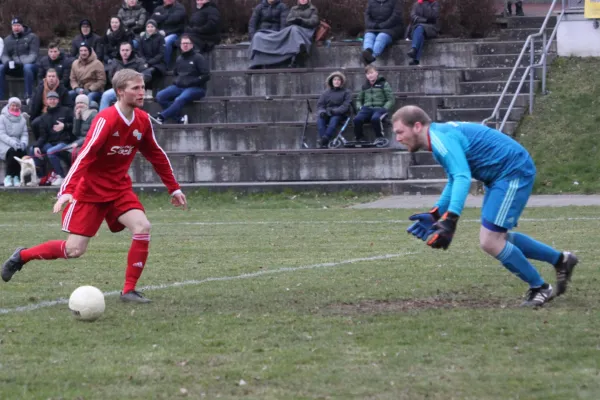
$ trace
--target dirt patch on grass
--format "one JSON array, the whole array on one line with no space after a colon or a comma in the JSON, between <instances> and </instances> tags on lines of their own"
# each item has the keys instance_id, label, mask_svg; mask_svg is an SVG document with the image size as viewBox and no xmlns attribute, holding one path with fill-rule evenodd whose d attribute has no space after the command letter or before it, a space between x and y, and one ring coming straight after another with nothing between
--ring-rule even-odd
<instances>
[{"instance_id":1,"label":"dirt patch on grass","mask_svg":"<svg viewBox=\"0 0 600 400\"><path fill-rule=\"evenodd\" d=\"M327 310L336 313L340 313L345 315L352 314L366 314L393 313L426 310L447 309L483 309L492 308L501 309L511 307L499 299L487 298L483 297L475 299L471 298L430 297L422 299L405 299L383 300L367 300L357 303L335 303L328 306Z\"/></svg>"}]
</instances>

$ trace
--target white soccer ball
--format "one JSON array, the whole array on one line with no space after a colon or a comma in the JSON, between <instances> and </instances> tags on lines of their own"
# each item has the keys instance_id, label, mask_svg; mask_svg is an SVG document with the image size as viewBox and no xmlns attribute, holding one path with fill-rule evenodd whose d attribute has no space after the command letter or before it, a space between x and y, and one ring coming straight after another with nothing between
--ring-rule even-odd
<instances>
[{"instance_id":1,"label":"white soccer ball","mask_svg":"<svg viewBox=\"0 0 600 400\"><path fill-rule=\"evenodd\" d=\"M71 295L69 299L69 308L76 319L84 321L94 321L100 317L104 313L105 307L105 301L103 293L98 288L91 286L80 286Z\"/></svg>"}]
</instances>

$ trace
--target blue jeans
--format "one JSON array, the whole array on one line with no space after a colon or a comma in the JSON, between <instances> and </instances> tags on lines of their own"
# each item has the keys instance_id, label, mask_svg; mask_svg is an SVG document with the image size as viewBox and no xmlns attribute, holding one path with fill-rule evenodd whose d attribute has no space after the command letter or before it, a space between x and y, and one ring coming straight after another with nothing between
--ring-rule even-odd
<instances>
[{"instance_id":1,"label":"blue jeans","mask_svg":"<svg viewBox=\"0 0 600 400\"><path fill-rule=\"evenodd\" d=\"M419 61L421 56L425 40L425 31L423 25L419 25L412 31L412 47L416 49L416 53L415 60Z\"/></svg>"},{"instance_id":2,"label":"blue jeans","mask_svg":"<svg viewBox=\"0 0 600 400\"><path fill-rule=\"evenodd\" d=\"M157 101L161 106L163 110L161 114L165 120L172 119L180 120L181 116L181 111L185 105L194 101L202 99L205 95L205 90L198 87L180 88L175 85L171 85L157 93L156 98Z\"/></svg>"},{"instance_id":3,"label":"blue jeans","mask_svg":"<svg viewBox=\"0 0 600 400\"><path fill-rule=\"evenodd\" d=\"M117 101L117 97L114 89L110 89L108 90L107 90L102 94L99 109L99 112L108 107L113 103Z\"/></svg>"},{"instance_id":4,"label":"blue jeans","mask_svg":"<svg viewBox=\"0 0 600 400\"><path fill-rule=\"evenodd\" d=\"M61 141L59 144L53 145L49 143L44 144L42 148L40 148L41 152L46 155L52 166L56 174L64 178L65 176L65 172L61 164L58 152L68 146L68 144ZM41 172L40 176L44 176L48 173L45 170L45 164L41 158L34 157L34 163L35 161L36 166ZM33 148L31 148L30 156L34 156Z\"/></svg>"},{"instance_id":5,"label":"blue jeans","mask_svg":"<svg viewBox=\"0 0 600 400\"><path fill-rule=\"evenodd\" d=\"M331 139L334 135L336 129L342 117L337 115L333 116L319 117L317 122L318 128L319 137L324 138Z\"/></svg>"},{"instance_id":6,"label":"blue jeans","mask_svg":"<svg viewBox=\"0 0 600 400\"><path fill-rule=\"evenodd\" d=\"M165 37L165 54L164 52L165 61L168 68L169 64L170 66L173 49L174 44L179 40L179 35L175 34L170 34Z\"/></svg>"},{"instance_id":7,"label":"blue jeans","mask_svg":"<svg viewBox=\"0 0 600 400\"><path fill-rule=\"evenodd\" d=\"M97 103L100 101L102 94L101 92L89 92L87 95L90 102L93 101ZM78 94L75 90L69 90L69 95L71 99L73 104L75 104L75 100Z\"/></svg>"},{"instance_id":8,"label":"blue jeans","mask_svg":"<svg viewBox=\"0 0 600 400\"><path fill-rule=\"evenodd\" d=\"M363 50L369 49L373 49L373 56L377 57L382 54L386 47L390 45L393 41L391 36L385 33L366 32L364 36L363 43Z\"/></svg>"},{"instance_id":9,"label":"blue jeans","mask_svg":"<svg viewBox=\"0 0 600 400\"><path fill-rule=\"evenodd\" d=\"M37 64L24 64L21 68L10 70L8 65L0 64L0 100L5 100L5 77L7 74L13 76L23 76L25 83L25 95L27 98L31 98L37 74ZM15 94L16 98L20 95Z\"/></svg>"},{"instance_id":10,"label":"blue jeans","mask_svg":"<svg viewBox=\"0 0 600 400\"><path fill-rule=\"evenodd\" d=\"M354 124L354 131L356 140L359 141L364 140L363 128L363 124L368 120L370 120L376 138L383 136L382 132L381 117L383 114L387 113L387 109L380 107L367 107L363 106L357 114L353 120Z\"/></svg>"}]
</instances>

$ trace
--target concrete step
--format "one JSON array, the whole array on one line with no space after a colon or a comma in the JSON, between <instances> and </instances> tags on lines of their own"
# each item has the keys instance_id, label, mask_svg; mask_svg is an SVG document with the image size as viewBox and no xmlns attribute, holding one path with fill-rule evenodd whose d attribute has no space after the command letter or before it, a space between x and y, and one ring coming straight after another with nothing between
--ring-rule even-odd
<instances>
[{"instance_id":1,"label":"concrete step","mask_svg":"<svg viewBox=\"0 0 600 400\"><path fill-rule=\"evenodd\" d=\"M495 108L500 96L499 94L495 95L480 95L476 94L474 95L443 96L443 105L438 108L438 112L444 109L460 109L483 108ZM517 96L516 106L521 107L525 107L528 103L528 94L523 93ZM512 100L512 96L505 96L502 103L504 107L508 106Z\"/></svg>"},{"instance_id":2,"label":"concrete step","mask_svg":"<svg viewBox=\"0 0 600 400\"><path fill-rule=\"evenodd\" d=\"M515 41L506 41L490 42L482 43L477 45L476 54L482 55L491 54L518 54L522 51L525 41L523 40L519 40ZM539 51L543 48L543 44L541 40L534 42L534 50ZM550 51L556 51L556 40L551 47Z\"/></svg>"},{"instance_id":3,"label":"concrete step","mask_svg":"<svg viewBox=\"0 0 600 400\"><path fill-rule=\"evenodd\" d=\"M497 67L479 68L463 69L463 81L507 81L514 67L513 65L509 67ZM526 67L518 67L514 76L513 79L519 79L525 73ZM541 68L535 68L535 78L541 78Z\"/></svg>"},{"instance_id":4,"label":"concrete step","mask_svg":"<svg viewBox=\"0 0 600 400\"><path fill-rule=\"evenodd\" d=\"M457 121L480 122L491 115L493 112L494 108L473 108L469 109L458 109L438 110L438 119L446 121ZM511 111L509 118L510 121L520 121L524 113L525 109L521 107L514 107ZM506 108L500 108L500 117L504 118L507 110Z\"/></svg>"},{"instance_id":5,"label":"concrete step","mask_svg":"<svg viewBox=\"0 0 600 400\"><path fill-rule=\"evenodd\" d=\"M505 19L505 23L509 29L520 28L541 28L543 23L545 19L545 16L525 16L519 17L513 16L515 17L509 17ZM548 21L546 28L553 28L556 24L556 17L552 16Z\"/></svg>"},{"instance_id":6,"label":"concrete step","mask_svg":"<svg viewBox=\"0 0 600 400\"><path fill-rule=\"evenodd\" d=\"M516 65L519 55L520 54L495 54L493 55L480 55L474 56L474 58L478 67L486 68L487 67L513 67ZM530 63L530 58L529 54L525 54L521 59L518 67L527 67ZM534 55L534 63L539 63L541 54L539 52ZM550 61L553 57L549 57Z\"/></svg>"},{"instance_id":7,"label":"concrete step","mask_svg":"<svg viewBox=\"0 0 600 400\"><path fill-rule=\"evenodd\" d=\"M485 94L483 93L496 94L501 93L507 81L480 81L478 82L461 82L460 85L459 94ZM520 82L514 81L509 84L508 93L515 93L519 83ZM529 80L527 79L522 86L521 93L529 93ZM538 89L541 81L535 79L534 84L534 90Z\"/></svg>"},{"instance_id":8,"label":"concrete step","mask_svg":"<svg viewBox=\"0 0 600 400\"><path fill-rule=\"evenodd\" d=\"M510 40L525 41L529 35L538 33L541 27L541 25L536 28L514 28L504 29L500 30L499 35L499 41ZM552 34L553 28L548 28L545 30L547 35L548 40ZM541 43L542 39L541 37L535 39L536 43L539 40Z\"/></svg>"},{"instance_id":9,"label":"concrete step","mask_svg":"<svg viewBox=\"0 0 600 400\"><path fill-rule=\"evenodd\" d=\"M518 124L518 122L514 121L507 121L507 122L502 132L512 137L514 137ZM487 124L490 128L497 129L495 123L496 122L488 122ZM490 113L486 118L490 116L491 112Z\"/></svg>"},{"instance_id":10,"label":"concrete step","mask_svg":"<svg viewBox=\"0 0 600 400\"><path fill-rule=\"evenodd\" d=\"M416 165L411 167L410 165L408 175L410 179L446 179L446 174L443 168L439 165Z\"/></svg>"}]
</instances>

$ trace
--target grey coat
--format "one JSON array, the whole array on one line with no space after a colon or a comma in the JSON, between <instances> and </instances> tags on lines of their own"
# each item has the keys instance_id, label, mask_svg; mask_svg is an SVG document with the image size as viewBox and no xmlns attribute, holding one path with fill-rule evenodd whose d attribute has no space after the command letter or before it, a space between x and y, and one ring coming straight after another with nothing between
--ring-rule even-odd
<instances>
[{"instance_id":1,"label":"grey coat","mask_svg":"<svg viewBox=\"0 0 600 400\"><path fill-rule=\"evenodd\" d=\"M305 28L314 29L319 25L319 19L318 12L315 6L311 4L307 4L306 6L296 6L292 7L287 16L287 25L295 24ZM299 23L295 23L296 18L300 20Z\"/></svg>"},{"instance_id":2,"label":"grey coat","mask_svg":"<svg viewBox=\"0 0 600 400\"><path fill-rule=\"evenodd\" d=\"M317 104L317 114L319 117L322 112L327 113L332 116L344 116L348 114L351 106L352 96L352 92L345 87L346 79L344 74L338 71L336 71L329 75L326 81L329 88L320 97ZM337 76L340 77L342 81L341 87L334 89L332 79Z\"/></svg>"},{"instance_id":3,"label":"grey coat","mask_svg":"<svg viewBox=\"0 0 600 400\"><path fill-rule=\"evenodd\" d=\"M8 113L8 106L5 106L0 113L0 159L5 160L6 158L6 154L11 147L15 149L22 143L28 146L28 135L27 124L25 119L21 114L18 118Z\"/></svg>"},{"instance_id":4,"label":"grey coat","mask_svg":"<svg viewBox=\"0 0 600 400\"><path fill-rule=\"evenodd\" d=\"M260 4L255 8L249 22L249 34L251 39L257 31L264 30L268 30L279 31L286 26L286 20L289 10L289 8L283 3L277 0L272 4L269 4L267 0L262 0Z\"/></svg>"},{"instance_id":5,"label":"grey coat","mask_svg":"<svg viewBox=\"0 0 600 400\"><path fill-rule=\"evenodd\" d=\"M440 5L437 0L430 2L426 0L421 3L415 2L411 10L411 27L410 34L419 25L423 26L426 38L429 39L437 37L440 31L439 27Z\"/></svg>"},{"instance_id":6,"label":"grey coat","mask_svg":"<svg viewBox=\"0 0 600 400\"><path fill-rule=\"evenodd\" d=\"M3 65L5 65L10 61L20 64L36 64L39 54L40 41L38 37L33 33L29 27L24 26L24 31L17 35L12 33L4 39L4 50L1 57Z\"/></svg>"},{"instance_id":7,"label":"grey coat","mask_svg":"<svg viewBox=\"0 0 600 400\"><path fill-rule=\"evenodd\" d=\"M140 34L141 32L145 31L145 23L147 19L147 13L145 9L138 4L135 7L131 8L124 4L119 10L117 15L121 20L125 27L136 34Z\"/></svg>"},{"instance_id":8,"label":"grey coat","mask_svg":"<svg viewBox=\"0 0 600 400\"><path fill-rule=\"evenodd\" d=\"M73 131L73 135L76 139L74 142L80 147L82 146L85 140L94 119L98 113L98 105L95 101L91 101L87 110L82 113L82 117L74 119Z\"/></svg>"}]
</instances>

